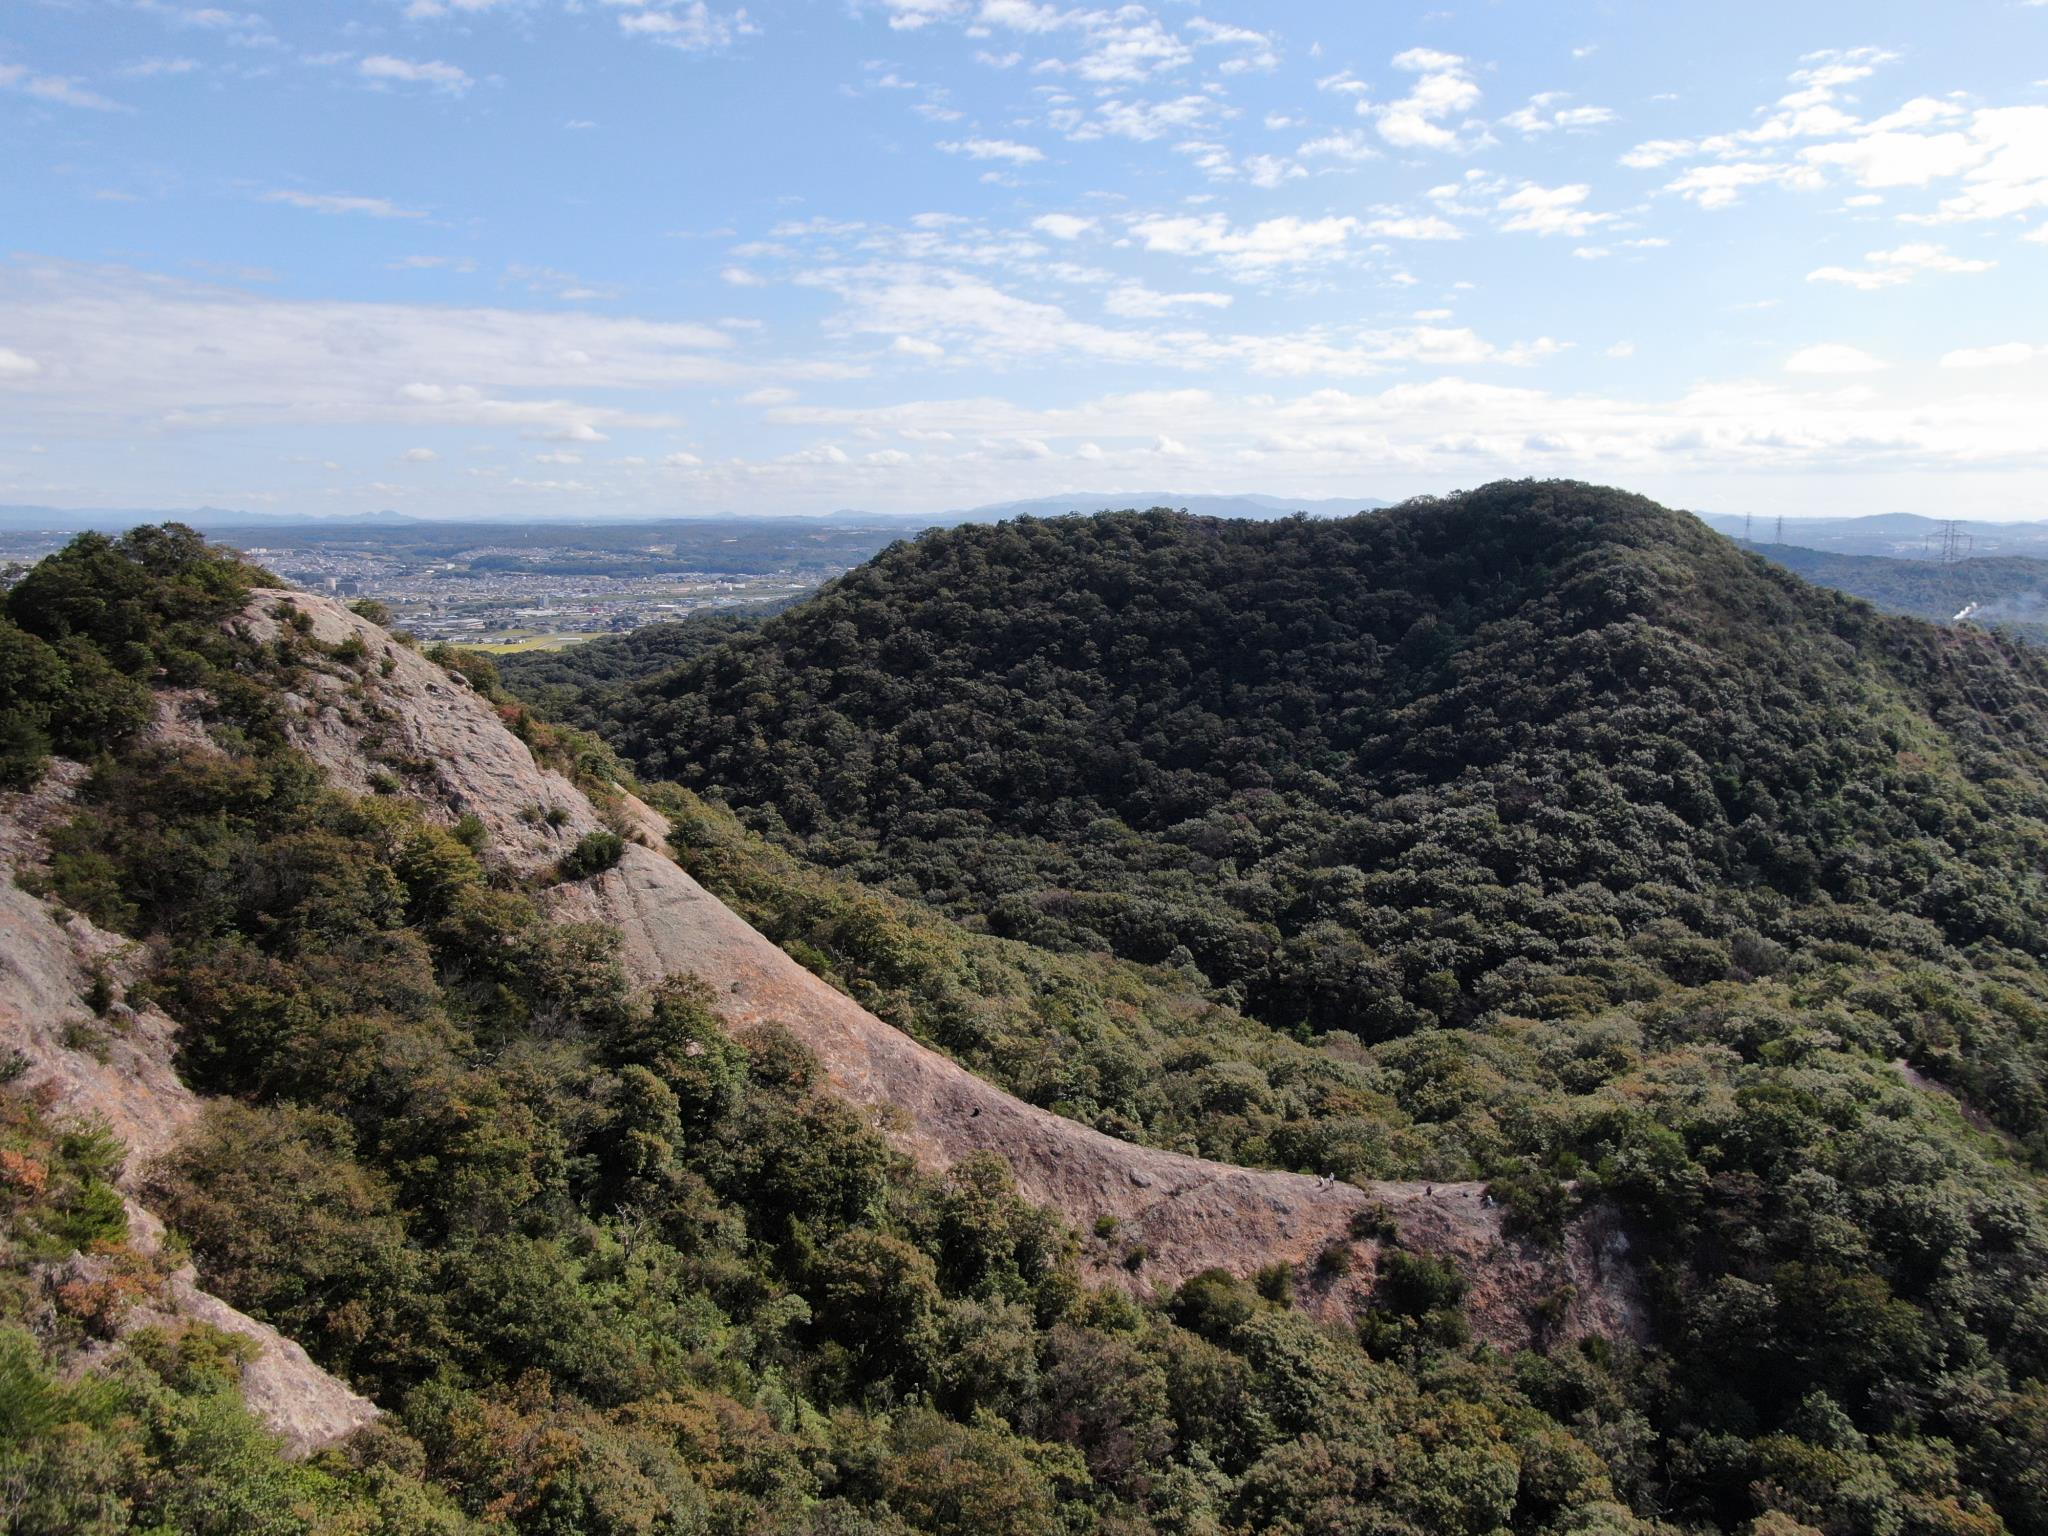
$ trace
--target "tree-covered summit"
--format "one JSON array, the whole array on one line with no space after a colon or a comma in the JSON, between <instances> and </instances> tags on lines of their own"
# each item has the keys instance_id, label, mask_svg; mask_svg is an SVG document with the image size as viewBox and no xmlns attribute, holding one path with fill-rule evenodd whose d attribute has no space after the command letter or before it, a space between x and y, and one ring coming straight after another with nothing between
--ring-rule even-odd
<instances>
[{"instance_id":1,"label":"tree-covered summit","mask_svg":"<svg viewBox=\"0 0 2048 1536\"><path fill-rule=\"evenodd\" d=\"M1886 944L2042 946L2038 827L2048 816L2040 663L1990 636L1944 633L1809 585L1649 500L1580 484L1515 482L1341 521L1221 522L1156 511L955 529L896 546L801 606L615 701L606 729L646 773L716 794L808 855L1052 948L1105 948L1141 960L1187 959L1269 1022L1395 1034L1501 1007L1555 1016L1622 1001L1649 970L1692 976L1756 970L1775 949L1842 926L1884 929Z\"/></svg>"}]
</instances>

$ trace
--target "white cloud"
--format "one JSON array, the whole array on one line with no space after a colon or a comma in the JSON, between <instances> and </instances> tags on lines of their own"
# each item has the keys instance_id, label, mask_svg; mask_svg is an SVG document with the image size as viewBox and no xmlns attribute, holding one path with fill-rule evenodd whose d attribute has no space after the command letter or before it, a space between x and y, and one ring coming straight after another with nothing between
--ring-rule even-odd
<instances>
[{"instance_id":1,"label":"white cloud","mask_svg":"<svg viewBox=\"0 0 2048 1536\"><path fill-rule=\"evenodd\" d=\"M1089 48L1070 66L1077 76L1094 84L1140 83L1160 73L1177 70L1192 62L1192 49L1153 18L1141 14L1134 5L1104 15L1105 19L1091 27Z\"/></svg>"},{"instance_id":2,"label":"white cloud","mask_svg":"<svg viewBox=\"0 0 2048 1536\"><path fill-rule=\"evenodd\" d=\"M1418 76L1408 95L1380 106L1361 100L1357 110L1374 118L1378 132L1387 142L1401 148L1459 152L1478 147L1488 140L1483 125L1446 126L1451 120L1460 119L1477 105L1482 95L1463 58L1427 48L1413 48L1394 57L1394 67Z\"/></svg>"},{"instance_id":3,"label":"white cloud","mask_svg":"<svg viewBox=\"0 0 2048 1536\"><path fill-rule=\"evenodd\" d=\"M1112 314L1128 318L1162 318L1181 308L1205 308L1218 310L1229 307L1233 303L1232 295L1206 291L1159 293L1138 284L1125 284L1109 291L1103 298L1104 309Z\"/></svg>"},{"instance_id":4,"label":"white cloud","mask_svg":"<svg viewBox=\"0 0 2048 1536\"><path fill-rule=\"evenodd\" d=\"M1620 341L1608 347L1605 353L1607 357L1615 359L1627 359L1635 356L1636 346L1632 341Z\"/></svg>"},{"instance_id":5,"label":"white cloud","mask_svg":"<svg viewBox=\"0 0 2048 1536\"><path fill-rule=\"evenodd\" d=\"M374 55L362 59L357 69L362 76L373 81L421 84L456 95L464 94L475 83L466 71L455 65L439 60L415 61L387 55Z\"/></svg>"},{"instance_id":6,"label":"white cloud","mask_svg":"<svg viewBox=\"0 0 2048 1536\"><path fill-rule=\"evenodd\" d=\"M1937 180L1950 179L1982 162L1986 151L1967 134L1951 132L1929 135L1898 132L1877 132L1801 149L1801 159L1810 165L1844 169L1859 185L1869 188L1924 187Z\"/></svg>"},{"instance_id":7,"label":"white cloud","mask_svg":"<svg viewBox=\"0 0 2048 1536\"><path fill-rule=\"evenodd\" d=\"M737 36L751 35L757 31L743 7L729 14L714 12L701 0L604 0L605 4L620 8L621 31L685 52L704 52L728 47Z\"/></svg>"},{"instance_id":8,"label":"white cloud","mask_svg":"<svg viewBox=\"0 0 2048 1536\"><path fill-rule=\"evenodd\" d=\"M612 427L659 419L657 415L569 398L578 392L658 390L744 378L723 332L699 325L610 318L588 313L287 299L109 269L47 265L0 271L0 331L23 356L65 359L34 395L66 419L101 421L110 432L299 423L326 425L376 423L505 427L535 436L593 440Z\"/></svg>"},{"instance_id":9,"label":"white cloud","mask_svg":"<svg viewBox=\"0 0 2048 1536\"><path fill-rule=\"evenodd\" d=\"M1197 15L1187 22L1189 30L1194 33L1199 45L1239 50L1219 66L1222 73L1231 74L1255 70L1268 71L1278 66L1277 46L1268 35L1242 27L1219 23Z\"/></svg>"},{"instance_id":10,"label":"white cloud","mask_svg":"<svg viewBox=\"0 0 2048 1536\"><path fill-rule=\"evenodd\" d=\"M1380 152L1367 142L1363 134L1354 130L1340 130L1307 141L1299 146L1297 153L1302 159L1331 158L1354 162L1379 158Z\"/></svg>"},{"instance_id":11,"label":"white cloud","mask_svg":"<svg viewBox=\"0 0 2048 1536\"><path fill-rule=\"evenodd\" d=\"M945 141L937 146L947 153L963 155L971 159L983 161L997 161L1019 165L1040 162L1046 157L1035 147L1009 140L977 138L960 141Z\"/></svg>"},{"instance_id":12,"label":"white cloud","mask_svg":"<svg viewBox=\"0 0 2048 1536\"><path fill-rule=\"evenodd\" d=\"M1346 254L1352 237L1360 231L1360 221L1350 217L1301 218L1290 215L1263 221L1247 227L1234 227L1224 214L1151 216L1135 219L1129 227L1149 251L1209 258L1240 274L1255 274L1287 267L1309 265L1336 259Z\"/></svg>"},{"instance_id":13,"label":"white cloud","mask_svg":"<svg viewBox=\"0 0 2048 1536\"><path fill-rule=\"evenodd\" d=\"M1883 370L1888 365L1866 351L1845 344L1826 343L1805 347L1787 359L1784 366L1788 373L1823 375L1848 375L1872 373Z\"/></svg>"},{"instance_id":14,"label":"white cloud","mask_svg":"<svg viewBox=\"0 0 2048 1536\"><path fill-rule=\"evenodd\" d=\"M1691 154L1697 149L1693 141L1677 139L1658 139L1639 144L1620 157L1620 164L1635 169L1654 169Z\"/></svg>"},{"instance_id":15,"label":"white cloud","mask_svg":"<svg viewBox=\"0 0 2048 1536\"><path fill-rule=\"evenodd\" d=\"M0 62L0 90L17 92L38 100L83 109L110 112L130 111L126 106L88 89L72 78L37 73L22 65Z\"/></svg>"},{"instance_id":16,"label":"white cloud","mask_svg":"<svg viewBox=\"0 0 2048 1536\"><path fill-rule=\"evenodd\" d=\"M41 366L34 358L6 347L0 347L0 381L21 380L35 377L42 372Z\"/></svg>"},{"instance_id":17,"label":"white cloud","mask_svg":"<svg viewBox=\"0 0 2048 1536\"><path fill-rule=\"evenodd\" d=\"M184 57L150 57L120 67L115 73L123 78L137 79L184 75L195 72L201 68L197 60Z\"/></svg>"},{"instance_id":18,"label":"white cloud","mask_svg":"<svg viewBox=\"0 0 2048 1536\"><path fill-rule=\"evenodd\" d=\"M728 285L740 287L767 287L767 279L747 268L737 265L728 265L721 269L720 279Z\"/></svg>"},{"instance_id":19,"label":"white cloud","mask_svg":"<svg viewBox=\"0 0 2048 1536\"><path fill-rule=\"evenodd\" d=\"M1143 143L1195 128L1219 111L1218 103L1209 96L1189 94L1163 101L1127 100L1113 96L1098 101L1091 110L1073 106L1059 106L1048 114L1048 121L1068 138L1081 143L1112 135Z\"/></svg>"},{"instance_id":20,"label":"white cloud","mask_svg":"<svg viewBox=\"0 0 2048 1536\"><path fill-rule=\"evenodd\" d=\"M1448 241L1462 238L1462 231L1454 224L1438 216L1409 214L1390 209L1384 215L1365 222L1360 226L1363 234L1375 238L1433 241Z\"/></svg>"},{"instance_id":21,"label":"white cloud","mask_svg":"<svg viewBox=\"0 0 2048 1536\"><path fill-rule=\"evenodd\" d=\"M1814 188L1824 184L1824 179L1813 169L1763 162L1747 161L1693 167L1666 185L1663 190L1683 197L1704 209L1719 210L1735 205L1746 190L1769 185Z\"/></svg>"},{"instance_id":22,"label":"white cloud","mask_svg":"<svg viewBox=\"0 0 2048 1536\"><path fill-rule=\"evenodd\" d=\"M279 189L263 193L260 200L327 214L357 214L380 219L416 219L425 217L424 212L403 207L383 198L340 194L318 194L288 189Z\"/></svg>"},{"instance_id":23,"label":"white cloud","mask_svg":"<svg viewBox=\"0 0 2048 1536\"><path fill-rule=\"evenodd\" d=\"M1968 132L1981 160L1963 175L1964 189L1943 201L1937 212L1919 221L1946 223L1997 219L2048 207L2048 106L1984 109L1973 113Z\"/></svg>"},{"instance_id":24,"label":"white cloud","mask_svg":"<svg viewBox=\"0 0 2048 1536\"><path fill-rule=\"evenodd\" d=\"M405 451L402 457L405 462L412 463L433 463L439 459L439 454L434 449L423 447L416 447Z\"/></svg>"},{"instance_id":25,"label":"white cloud","mask_svg":"<svg viewBox=\"0 0 2048 1536\"><path fill-rule=\"evenodd\" d=\"M1244 173L1255 187L1268 190L1277 188L1289 181L1304 178L1308 173L1303 167L1288 158L1259 154L1246 158L1243 167Z\"/></svg>"},{"instance_id":26,"label":"white cloud","mask_svg":"<svg viewBox=\"0 0 2048 1536\"><path fill-rule=\"evenodd\" d=\"M1567 92L1545 92L1532 97L1524 107L1501 119L1502 125L1511 128L1526 137L1535 137L1557 131L1583 132L1615 122L1615 113L1606 107L1594 106L1574 107L1559 105L1570 99Z\"/></svg>"},{"instance_id":27,"label":"white cloud","mask_svg":"<svg viewBox=\"0 0 2048 1536\"><path fill-rule=\"evenodd\" d=\"M1096 228L1098 221L1093 218L1061 213L1054 213L1037 217L1030 222L1032 228L1053 238L1063 241L1071 241Z\"/></svg>"},{"instance_id":28,"label":"white cloud","mask_svg":"<svg viewBox=\"0 0 2048 1536\"><path fill-rule=\"evenodd\" d=\"M1977 348L1961 349L1948 352L1939 361L1943 369L1972 369L2015 366L2028 363L2038 358L2048 359L2048 346L2037 346L2020 341Z\"/></svg>"},{"instance_id":29,"label":"white cloud","mask_svg":"<svg viewBox=\"0 0 2048 1536\"><path fill-rule=\"evenodd\" d=\"M1904 285L1921 271L1967 274L1989 271L1997 265L1994 261L1957 257L1940 245L1917 243L1902 246L1894 250L1867 252L1864 268L1826 266L1808 273L1808 280L1836 283L1868 291Z\"/></svg>"},{"instance_id":30,"label":"white cloud","mask_svg":"<svg viewBox=\"0 0 2048 1536\"><path fill-rule=\"evenodd\" d=\"M1517 191L1501 197L1496 208L1505 216L1500 226L1503 230L1528 232L1543 236L1564 235L1579 239L1595 227L1612 221L1614 215L1587 210L1582 206L1590 195L1590 187L1582 183L1547 189L1535 183L1524 183Z\"/></svg>"}]
</instances>

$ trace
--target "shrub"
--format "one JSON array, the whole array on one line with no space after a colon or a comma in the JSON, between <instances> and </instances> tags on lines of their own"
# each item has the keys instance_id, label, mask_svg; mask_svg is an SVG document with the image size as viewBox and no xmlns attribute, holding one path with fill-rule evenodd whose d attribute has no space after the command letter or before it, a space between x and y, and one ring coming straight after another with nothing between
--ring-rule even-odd
<instances>
[{"instance_id":1,"label":"shrub","mask_svg":"<svg viewBox=\"0 0 2048 1536\"><path fill-rule=\"evenodd\" d=\"M616 866L623 856L624 841L618 834L607 829L601 828L588 832L559 864L560 877L565 880L578 880L592 877Z\"/></svg>"}]
</instances>

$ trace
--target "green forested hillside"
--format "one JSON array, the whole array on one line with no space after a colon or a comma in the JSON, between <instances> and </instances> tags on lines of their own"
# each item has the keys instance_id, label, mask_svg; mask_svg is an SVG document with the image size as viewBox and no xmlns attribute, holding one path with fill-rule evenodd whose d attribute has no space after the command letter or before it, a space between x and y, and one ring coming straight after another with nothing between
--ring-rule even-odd
<instances>
[{"instance_id":1,"label":"green forested hillside","mask_svg":"<svg viewBox=\"0 0 2048 1536\"><path fill-rule=\"evenodd\" d=\"M971 1159L940 1180L917 1173L858 1111L830 1097L801 1046L773 1026L733 1040L692 983L632 995L608 929L547 920L531 885L494 866L477 822L438 828L399 797L333 791L280 731L280 701L317 671L367 681L380 663L362 644L327 645L292 623L262 645L220 631L256 574L176 531L110 542L92 535L42 566L5 600L17 650L48 646L94 686L117 675L144 691L176 678L207 693L210 746L168 746L118 732L96 756L75 817L55 830L40 891L149 946L146 978L82 998L72 1048L90 1053L146 995L181 1025L180 1073L213 1100L199 1124L147 1172L145 1193L210 1288L294 1337L386 1410L383 1421L307 1464L290 1464L238 1401L243 1351L203 1324L119 1331L163 1282L165 1266L135 1250L113 1179L121 1149L93 1128L57 1124L9 1056L0 1072L0 1504L10 1533L385 1536L506 1530L538 1536L873 1536L1321 1530L1355 1506L1382 1532L1642 1531L1620 1444L1652 1445L1650 1426L1593 1434L1596 1420L1629 1421L1632 1385L1613 1351L1511 1360L1470 1345L1456 1275L1420 1255L1393 1260L1372 1330L1328 1329L1290 1307L1284 1270L1260 1287L1207 1275L1151 1307L1079 1283L1073 1233L1017 1199L999 1158ZM575 773L603 760L506 704L503 711L543 757ZM74 685L0 706L54 719L88 696Z\"/></svg>"},{"instance_id":2,"label":"green forested hillside","mask_svg":"<svg viewBox=\"0 0 2048 1536\"><path fill-rule=\"evenodd\" d=\"M218 633L252 574L180 537L82 541L7 597L6 620L94 685L1 700L41 732L98 689L203 686L216 751L111 735L50 862L49 895L151 945L147 989L183 1026L182 1072L217 1102L147 1186L209 1286L294 1335L388 1410L384 1423L304 1467L286 1464L234 1401L235 1351L201 1329L104 1349L111 1316L149 1276L125 1247L105 1140L67 1132L15 1088L0 1099L0 1497L25 1531L684 1533L1404 1536L1739 1531L1759 1536L2048 1534L2048 1239L2036 1057L2048 1010L2033 922L2034 792L2025 672L1795 583L1733 552L1701 562L1646 505L1569 489L1401 513L1389 524L1446 568L1421 596L1378 568L1400 636L1377 649L1289 607L1341 543L1239 588L1220 557L1169 583L1215 531L1150 516L977 532L1035 554L1029 571L951 549L944 675L909 700L992 699L965 660L991 636L1044 637L1064 543L1104 551L1064 694L1025 658L1001 704L1035 731L1078 708L1160 805L1221 778L1238 851L1154 830L1135 791L1067 833L1049 783L1098 784L1096 758L1019 774L1008 870L1099 871L1098 910L1141 901L1355 960L1283 1034L1203 994L1283 995L1255 976L1201 976L1189 942L1160 969L1091 953L1103 935L1038 887L1019 887L1040 945L967 930L921 899L869 890L791 854L834 848L821 828L773 847L688 790L660 790L682 859L806 962L989 1075L1120 1133L1340 1173L1480 1174L1538 1241L1578 1202L1609 1205L1645 1274L1647 1338L1547 1343L1509 1355L1470 1339L1460 1275L1396 1248L1356 1318L1322 1325L1289 1304L1290 1276L1202 1277L1146 1305L1078 1282L1072 1233L1014 1198L998 1159L918 1175L774 1028L735 1041L689 985L633 996L606 930L550 921L469 825L432 827L397 796L339 794L280 735L276 706L315 670L369 680L376 658L285 626L274 646ZM1337 905L1305 927L1252 903L1324 835L1364 839L1331 891L1410 924L1374 930ZM880 689L848 593L903 592L922 544L822 596L841 699ZM1315 695L1270 678L1297 652L1333 676L1368 654L1416 748L1366 733L1377 695L1346 688L1350 723L1322 725ZM1240 741L1221 766L1108 728L1156 708L1119 679L1145 667L1178 730L1210 718ZM790 710L857 756L862 738L809 667L777 674ZM546 760L588 777L605 757L502 701L501 712ZM1463 609L1434 515L1522 563L1513 584L1472 556ZM759 669L756 649L810 636L808 606L692 665ZM93 1246L128 1287L54 1291L42 1266ZM1402 787L1379 792L1327 750L1304 767L1289 754L1339 731ZM958 793L982 771L970 741L928 744L931 782ZM1895 1069L1899 1054L1960 1086L2005 1132ZM1764 788L1730 834L1708 812L1741 789L1750 753ZM982 875L965 852L943 901L971 914ZM910 652L933 645L908 598L886 611ZM1689 723L1686 702L1715 704L1739 751ZM869 834L840 863L882 865L898 845ZM79 1049L118 1016L82 998ZM1117 616L1141 616L1149 646L1117 645ZM996 751L1017 718L977 716ZM1410 987L1418 953L1451 979Z\"/></svg>"},{"instance_id":3,"label":"green forested hillside","mask_svg":"<svg viewBox=\"0 0 2048 1536\"><path fill-rule=\"evenodd\" d=\"M1274 1109L1278 1126L1232 1127L1236 1155L1280 1160L1345 1150L1359 1169L1480 1172L1534 1230L1596 1194L1627 1211L1655 1274L1656 1347L1620 1367L1653 1434L1653 1473L1627 1495L1638 1511L1709 1529L2048 1530L2030 1461L2048 1298L1997 1208L2040 1209L2047 979L2041 961L2042 675L2034 658L1984 634L1945 634L1816 589L1643 500L1577 486L1506 486L1344 524L1231 527L1151 513L957 531L899 547L775 622L611 704L605 730L642 765L730 803L783 850L749 839L715 803L677 795L678 849L700 876L819 969L1022 1092L1034 1070L945 1023L993 963L937 913L1098 966L1113 948L1261 1014L1377 1095L1319 1104L1280 1042L1235 1056L1210 1042L1220 1016L1115 1036L1151 1093L1230 1125L1240 1105ZM1040 975L1038 1026L1099 1043L1105 1033L1043 1004L1068 992ZM1970 1409L1972 1357L1995 1360L1990 1416ZM881 911L848 875L894 889ZM1865 1473L1893 1488L1862 1501Z\"/></svg>"},{"instance_id":4,"label":"green forested hillside","mask_svg":"<svg viewBox=\"0 0 2048 1536\"><path fill-rule=\"evenodd\" d=\"M611 703L607 734L645 772L717 797L805 856L1038 945L1188 964L1268 1023L1389 1039L1499 1011L1564 1018L1623 1003L1660 977L1696 981L1764 974L1799 946L1846 940L1914 961L1967 952L2029 964L2048 939L2040 868L2048 790L2042 661L1984 633L1939 633L1808 586L1683 517L1622 494L1569 485L1510 485L1342 522L1223 525L1154 512L957 530L895 548L787 615ZM2042 1100L2029 1047L2001 1069L2013 1127L2028 1129Z\"/></svg>"},{"instance_id":5,"label":"green forested hillside","mask_svg":"<svg viewBox=\"0 0 2048 1536\"><path fill-rule=\"evenodd\" d=\"M739 636L750 633L789 604L766 603L697 613L676 621L647 625L623 635L604 637L562 649L530 651L499 656L494 661L508 682L552 718L567 721L601 716L607 698L633 683L665 672Z\"/></svg>"}]
</instances>

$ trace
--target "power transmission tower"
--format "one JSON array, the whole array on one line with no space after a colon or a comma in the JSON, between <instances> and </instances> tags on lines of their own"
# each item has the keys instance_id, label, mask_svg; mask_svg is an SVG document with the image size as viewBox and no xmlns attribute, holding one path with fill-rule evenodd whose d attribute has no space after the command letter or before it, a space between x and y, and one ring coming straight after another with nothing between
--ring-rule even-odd
<instances>
[{"instance_id":1,"label":"power transmission tower","mask_svg":"<svg viewBox=\"0 0 2048 1536\"><path fill-rule=\"evenodd\" d=\"M1939 538L1939 558L1943 564L1952 564L1967 556L1973 547L1973 538L1962 531L1960 520L1948 520L1941 524Z\"/></svg>"},{"instance_id":2,"label":"power transmission tower","mask_svg":"<svg viewBox=\"0 0 2048 1536\"><path fill-rule=\"evenodd\" d=\"M1774 541L1780 545L1784 544L1784 518L1782 513L1777 516Z\"/></svg>"},{"instance_id":3,"label":"power transmission tower","mask_svg":"<svg viewBox=\"0 0 2048 1536\"><path fill-rule=\"evenodd\" d=\"M1743 542L1746 546L1753 546L1752 529L1753 514L1745 511Z\"/></svg>"}]
</instances>

